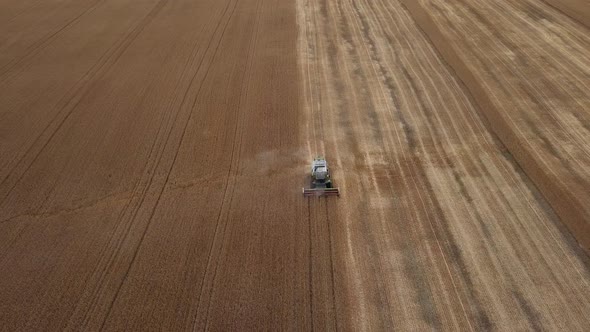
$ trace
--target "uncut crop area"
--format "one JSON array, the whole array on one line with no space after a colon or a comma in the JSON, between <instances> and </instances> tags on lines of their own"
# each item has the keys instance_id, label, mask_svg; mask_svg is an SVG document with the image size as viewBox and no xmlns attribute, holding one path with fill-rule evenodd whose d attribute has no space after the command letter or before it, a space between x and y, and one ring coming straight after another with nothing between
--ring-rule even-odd
<instances>
[{"instance_id":1,"label":"uncut crop area","mask_svg":"<svg viewBox=\"0 0 590 332\"><path fill-rule=\"evenodd\" d=\"M590 319L590 5L585 0L480 0L474 1L390 0L0 0L0 331L311 330L589 331ZM310 188L310 164L315 156L325 156L338 196L302 196L302 187Z\"/></svg>"}]
</instances>

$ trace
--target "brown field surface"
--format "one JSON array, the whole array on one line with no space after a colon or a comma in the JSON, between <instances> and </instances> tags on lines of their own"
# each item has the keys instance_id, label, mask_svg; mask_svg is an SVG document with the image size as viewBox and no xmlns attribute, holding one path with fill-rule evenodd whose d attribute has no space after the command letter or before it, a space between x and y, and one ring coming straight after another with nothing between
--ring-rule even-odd
<instances>
[{"instance_id":1,"label":"brown field surface","mask_svg":"<svg viewBox=\"0 0 590 332\"><path fill-rule=\"evenodd\" d=\"M589 330L590 324L590 259L577 241L586 245L590 219L590 93L590 33L584 25L542 1L495 1L243 0L46 0L0 0L0 271L0 330L427 330ZM309 161L317 153L327 156L341 197L303 198L300 190L307 182Z\"/></svg>"},{"instance_id":2,"label":"brown field surface","mask_svg":"<svg viewBox=\"0 0 590 332\"><path fill-rule=\"evenodd\" d=\"M548 4L561 11L568 15L574 19L578 20L580 23L585 25L590 29L590 1L584 0L543 0Z\"/></svg>"}]
</instances>

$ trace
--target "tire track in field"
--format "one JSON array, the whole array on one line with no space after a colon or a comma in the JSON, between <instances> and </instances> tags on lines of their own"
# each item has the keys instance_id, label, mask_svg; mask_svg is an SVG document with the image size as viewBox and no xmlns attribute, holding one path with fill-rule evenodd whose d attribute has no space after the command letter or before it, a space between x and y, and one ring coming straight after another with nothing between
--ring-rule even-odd
<instances>
[{"instance_id":1,"label":"tire track in field","mask_svg":"<svg viewBox=\"0 0 590 332\"><path fill-rule=\"evenodd\" d=\"M253 30L254 30L247 54L245 73L241 86L243 87L240 91L237 104L235 125L233 135L233 142L230 154L230 165L227 173L225 177L225 182L221 205L215 223L215 229L209 250L206 267L202 278L200 290L198 298L196 302L198 304L193 316L192 327L194 331L199 324L204 319L201 328L208 329L211 304L213 296L215 282L219 266L219 257L224 245L228 223L227 218L232 207L232 203L235 192L237 178L237 174L239 167L242 142L244 133L242 126L243 121L241 118L244 116L240 110L243 98L247 98L248 92L248 85L244 82L249 82L252 74L252 54L256 47L260 10L264 0L258 0L256 8L256 18ZM230 18L224 28L224 33L227 28L238 4L236 0ZM207 301L204 315L201 318L201 303ZM221 237L220 249L214 250L217 238ZM209 272L213 263L214 265L211 281L207 283ZM207 285L210 288L208 293L207 300L203 298ZM223 231L219 231L221 224L224 219ZM244 88L246 91L244 97L242 95ZM218 252L216 259L214 252Z\"/></svg>"},{"instance_id":2,"label":"tire track in field","mask_svg":"<svg viewBox=\"0 0 590 332\"><path fill-rule=\"evenodd\" d=\"M218 326L248 326L252 316L261 317L270 326L282 326L281 321L293 321L292 317L268 316L263 308L271 303L277 303L276 309L290 313L298 309L283 305L277 295L265 300L251 294L251 288L239 285L243 283L255 286L264 282L252 279L252 274L277 279L290 276L283 276L284 271L270 272L272 262L246 272L241 269L242 261L260 261L259 256L249 258L248 254L257 241L246 234L266 232L259 227L272 222L266 215L247 222L235 217L251 209L253 204L244 202L244 182L254 177L243 169L253 167L250 154L247 158L241 155L260 148L256 141L264 137L252 118L264 119L268 114L266 110L276 105L270 90L281 93L283 89L261 84L260 77L275 80L282 60L269 54L286 46L276 38L285 32L265 36L263 25L276 25L286 17L283 4L252 1L230 3L236 7L203 87L193 107L194 115L187 127L187 133L169 182L176 187L165 189L155 216L135 262L109 316L105 329L129 328L136 329L154 324L190 330L194 326L214 329ZM201 189L194 187L179 191L175 184L205 175L211 178L203 189L208 197L195 202L193 198L201 196ZM179 236L177 246L161 250L157 237ZM219 137L200 144L201 131L208 128L220 130L216 133ZM252 305L248 318L244 318L238 311L247 309L229 310L228 306ZM144 276L146 269L166 269L157 280ZM191 157L193 153L216 156L211 164ZM292 290L265 283L265 289L274 289L276 293L290 294ZM260 249L276 253L270 247L280 245L270 238ZM147 303L138 314L130 307L138 301ZM180 266L174 263L178 250L186 253ZM229 178L220 177L210 166L225 173L229 165ZM158 305L159 301L171 303L171 309ZM268 66L273 69L269 76L266 63L260 59L267 59ZM217 234L212 248L211 243L216 227ZM202 219L203 210L208 210L206 219ZM219 212L220 198L225 206ZM260 203L261 214L267 207ZM279 18L275 13L275 7L279 7ZM272 115L271 122L281 119ZM233 301L219 300L229 296ZM248 185L249 192L257 189ZM154 292L144 292L154 287ZM235 53L244 55L235 58ZM230 262L235 257L239 262Z\"/></svg>"},{"instance_id":3,"label":"tire track in field","mask_svg":"<svg viewBox=\"0 0 590 332\"><path fill-rule=\"evenodd\" d=\"M309 247L308 256L308 282L309 306L310 330L315 332L314 325L314 308L313 275L314 271L313 266L313 248L312 233L313 235L312 228L311 205L311 200L308 200L307 204L307 208L308 216L307 214L308 228Z\"/></svg>"},{"instance_id":4,"label":"tire track in field","mask_svg":"<svg viewBox=\"0 0 590 332\"><path fill-rule=\"evenodd\" d=\"M102 282L112 283L112 276L105 276L106 272L112 274L116 269L111 262L121 256L120 249L124 241L129 242L128 238L137 235L138 222L131 219L138 214L139 208L143 209L147 206L151 206L153 189L157 179L153 179L164 155L164 149L169 150L167 145L163 143L165 137L170 137L170 133L178 123L184 122L171 120L179 117L178 112L171 111L158 113L163 115L163 119L154 118L160 125L155 139L151 145L149 155L140 180L134 183L135 188L133 197L123 210L119 217L110 241L102 252L111 250L115 244L119 249L114 250L112 255L104 255L104 259L111 261L106 263L100 261L88 279L96 278L95 273L101 273L99 286L92 285L87 287L87 292L95 294L83 294L71 322L72 326L94 324L94 321L101 318L102 313L95 311L101 309L94 308L89 302L95 303L96 297L100 296L105 297L101 294ZM210 52L203 58L204 53L197 42L192 48L192 52L188 54L185 67L187 71L181 71L180 80L175 84L179 92L178 96L173 96L171 105L181 98L184 105L190 102L185 91L184 96L180 90L184 89L191 90L191 85L187 89L186 85L194 72L203 73L194 68L194 64L203 64L203 60L210 60ZM219 37L217 29L209 41L211 46L214 37ZM211 31L218 21L212 16ZM193 35L197 37L204 32L195 31ZM149 82L150 87L157 82ZM173 104L169 109L176 110ZM168 56L175 54L167 52ZM144 94L150 89L144 89ZM147 38L144 33L143 39ZM135 228L134 232L130 228Z\"/></svg>"},{"instance_id":5,"label":"tire track in field","mask_svg":"<svg viewBox=\"0 0 590 332\"><path fill-rule=\"evenodd\" d=\"M133 29L131 33L125 36L121 42L116 47L112 48L112 53L107 52L104 62L99 61L96 67L91 68L88 75L83 80L83 84L78 88L74 92L62 108L37 139L38 141L46 132L48 137L44 142L40 143L40 148L32 152L35 143L26 151L33 154L32 160L26 165L18 165L25 159L26 154L22 156L18 163L11 169L20 171L13 184L6 186L8 189L0 201L1 207L15 187L16 188L28 171L51 141L52 139L67 120L74 112L86 93L91 90L94 83L103 75L115 64L119 58L128 48L137 37L162 8L166 0L160 0L154 7L146 17ZM0 184L0 189L10 177L11 173L9 173ZM55 128L48 129L55 123ZM63 118L58 116L65 112Z\"/></svg>"},{"instance_id":6,"label":"tire track in field","mask_svg":"<svg viewBox=\"0 0 590 332\"><path fill-rule=\"evenodd\" d=\"M243 193L245 184L262 173L252 156L268 148L282 155L283 149L297 151L297 105L295 53L292 48L296 33L289 5L274 1L168 2L122 54L98 74L83 78L89 83L72 87L80 78L70 73L68 79L54 79L53 65L73 64L82 76L102 54L93 54L85 47L97 48L93 40L78 43L79 39L100 29L102 45L112 46L111 33L123 34L130 26L120 24L103 35L104 25L95 18L116 16L117 22L128 21L130 15L143 16L151 9L111 6L81 18L82 27L78 33L64 33L49 48L31 61L35 69L29 69L9 86L15 112L30 104L16 91L20 86L44 93L38 100L52 99L75 109L56 130L36 159L30 152L20 164L35 160L20 181L14 172L2 187L2 195L18 180L2 207L2 215L21 214L22 222L3 225L8 234L4 238L18 237L19 225L27 225L24 236L2 264L14 272L0 280L1 304L10 308L0 316L3 326L33 329L139 329L186 327L203 322L212 329L219 325L254 326L235 311L226 311L224 298L231 291L257 321L270 327L307 326L306 300L298 303L300 282L299 269L282 262L300 259L301 251L292 236L304 241L296 219L298 208L283 209L279 206L297 200L278 198L270 185L269 205L256 206L264 221L249 216L252 206ZM78 201L87 202L120 189L127 197L63 216L47 214ZM231 280L239 264L227 264L228 256L257 261L258 266L239 278L265 292L263 299ZM235 248L236 242L250 248L249 239L235 233L266 233L268 241L257 241L254 255ZM14 125L43 130L46 124L32 112L29 118L9 117ZM47 74L46 86L55 81L56 88L31 86L27 81L38 72ZM54 95L70 90L76 100L60 100ZM250 223L241 225L235 215L250 217ZM205 282L202 299L194 286ZM294 182L290 175L278 177L281 183ZM223 149L234 150L228 165ZM260 129L264 119L270 119L271 128ZM212 247L209 239L216 226L218 231ZM229 172L217 181L216 169ZM257 253L283 258L259 259ZM41 214L26 215L38 205ZM180 258L170 256L180 251L189 254ZM285 161L287 172L296 172L294 167ZM213 211L219 207L218 226ZM79 50L81 59L71 59ZM163 249L161 239L170 242ZM36 274L26 274L32 266ZM209 261L208 271L201 267ZM32 124L23 120L40 120ZM30 242L39 238L39 245Z\"/></svg>"},{"instance_id":7,"label":"tire track in field","mask_svg":"<svg viewBox=\"0 0 590 332\"><path fill-rule=\"evenodd\" d=\"M32 44L24 51L22 57L13 59L13 60L0 67L0 84L1 84L11 77L2 77L20 64L36 55L53 41L60 33L73 26L84 16L91 12L101 3L106 0L95 0L90 6L58 28L56 31L48 33Z\"/></svg>"},{"instance_id":8,"label":"tire track in field","mask_svg":"<svg viewBox=\"0 0 590 332\"><path fill-rule=\"evenodd\" d=\"M146 208L151 211L141 234L140 238L133 251L130 262L126 266L126 271L121 279L111 300L101 324L101 329L103 329L109 318L112 309L135 261L144 239L155 213L159 206L159 202L166 187L176 160L189 120L179 120L179 114L188 109L190 119L194 110L194 106L189 108L190 99L188 99L189 91L195 90L197 96L208 73L208 70L215 57L219 45L223 38L223 30L219 38L215 38L224 19L223 19L231 2L228 1L228 5L223 13L214 30L183 95L181 105L173 118L167 131L166 137L158 150L154 165L151 169L144 173L149 179L139 195L140 201L132 207L132 202L129 203L121 214L118 224L122 224L127 225L123 235L119 236L118 246L112 252L110 261L110 265L105 266L101 274L101 280L106 280L107 273L112 269L121 247L127 240L133 225L136 223L140 209ZM176 126L181 126L181 136L170 165L166 173L164 183L158 187L160 189L152 189L152 184L157 169L160 168L166 148ZM148 207L145 207L144 201L151 190L159 191L156 195L156 201ZM131 215L128 222L123 222L127 209L132 209ZM86 319L83 326L88 326L88 319L97 317L93 314L85 314ZM196 78L202 72L202 68L206 68L201 80L197 83ZM93 301L99 301L98 292L92 296ZM94 288L97 292L103 287L102 282ZM210 52L212 45L217 41L217 46ZM209 58L208 64L205 64L205 58ZM114 230L113 237L119 232ZM193 87L200 82L197 88ZM229 22L231 15L225 23ZM155 139L154 145L159 140ZM95 306L94 304L89 306L91 308ZM146 165L150 165L149 161ZM138 184L142 182L141 179Z\"/></svg>"},{"instance_id":9,"label":"tire track in field","mask_svg":"<svg viewBox=\"0 0 590 332\"><path fill-rule=\"evenodd\" d=\"M22 15L34 8L41 3L42 4L47 2L43 0L35 0L28 4L18 12L13 14L10 18L4 18L0 17L0 19L4 19L5 21L3 22L7 23L10 23ZM10 4L7 3L0 3L0 7L4 8ZM8 1L11 2L10 0Z\"/></svg>"},{"instance_id":10,"label":"tire track in field","mask_svg":"<svg viewBox=\"0 0 590 332\"><path fill-rule=\"evenodd\" d=\"M87 280L95 278L95 274L99 274L98 281L98 285L93 288L90 308L94 307L99 299L99 294L105 282L108 272L112 269L121 247L128 237L133 225L133 219L137 214L143 203L154 179L155 171L158 167L163 155L165 144L158 144L162 129L169 127L170 120L173 116L175 121L178 114L173 115L171 114L163 121L160 124L157 131L156 138L151 145L142 177L135 183L132 192L131 197L125 205L118 217L115 228L110 237L109 244L102 249L103 253L109 252L108 248L114 243L115 248L110 255L99 255L107 258L106 264L102 260L98 262L92 274L88 276ZM116 64L118 59L121 57L133 42L166 5L167 0L160 0L144 18L118 43L113 47L114 51L107 56L105 61L100 64L94 73L95 78L105 74L109 68ZM72 114L76 107L83 99L85 93L92 89L93 81L93 77L89 77L87 82L89 86L83 86L80 88L86 90L78 98L76 103L70 110L67 116L61 121L60 126L52 133L52 138L66 120L68 116ZM97 317L90 315L86 312L82 317L84 326L88 327L89 320ZM131 217L130 221L125 222L125 216L130 213ZM122 231L122 235L118 236L120 226L125 228ZM109 64L105 70L100 71L105 64ZM75 311L82 310L81 307L76 306ZM35 159L43 152L39 151ZM156 155L153 160L151 156L155 153ZM44 145L48 145L51 138ZM34 159L29 167L34 163ZM114 59L109 62L110 58ZM147 176L146 180L142 179ZM72 98L76 98L75 94ZM75 313L74 316L80 313ZM98 269L102 266L101 270Z\"/></svg>"},{"instance_id":11,"label":"tire track in field","mask_svg":"<svg viewBox=\"0 0 590 332\"><path fill-rule=\"evenodd\" d=\"M55 108L59 109L56 114L41 132L4 177L0 183L0 196L4 196L0 201L0 207L6 199L21 180L69 117L72 115L86 94L90 92L100 78L105 75L110 68L115 65L120 57L129 47L137 37L162 8L164 1L159 1L145 17L118 41L113 44L72 88L58 103ZM16 179L12 184L6 184L11 177ZM6 193L2 194L3 187L8 188ZM13 175L17 170L21 174ZM31 159L28 163L26 159Z\"/></svg>"}]
</instances>

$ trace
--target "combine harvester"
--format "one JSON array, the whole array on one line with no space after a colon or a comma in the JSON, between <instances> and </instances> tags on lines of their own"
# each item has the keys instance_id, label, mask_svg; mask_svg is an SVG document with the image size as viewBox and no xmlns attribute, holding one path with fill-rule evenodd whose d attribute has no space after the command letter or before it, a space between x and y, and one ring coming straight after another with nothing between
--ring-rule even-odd
<instances>
[{"instance_id":1,"label":"combine harvester","mask_svg":"<svg viewBox=\"0 0 590 332\"><path fill-rule=\"evenodd\" d=\"M324 157L316 157L313 161L311 167L311 188L303 188L303 194L305 197L316 196L339 196L339 189L333 187L327 163Z\"/></svg>"}]
</instances>

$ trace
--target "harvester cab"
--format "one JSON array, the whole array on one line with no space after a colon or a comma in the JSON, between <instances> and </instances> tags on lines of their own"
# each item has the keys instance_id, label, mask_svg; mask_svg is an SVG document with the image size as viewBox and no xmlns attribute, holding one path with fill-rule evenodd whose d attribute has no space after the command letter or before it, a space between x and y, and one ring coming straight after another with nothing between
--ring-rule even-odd
<instances>
[{"instance_id":1,"label":"harvester cab","mask_svg":"<svg viewBox=\"0 0 590 332\"><path fill-rule=\"evenodd\" d=\"M331 180L327 162L324 157L316 157L313 161L311 167L311 188L304 188L303 191L304 196L330 196L335 195L339 196L339 188L334 188Z\"/></svg>"}]
</instances>

